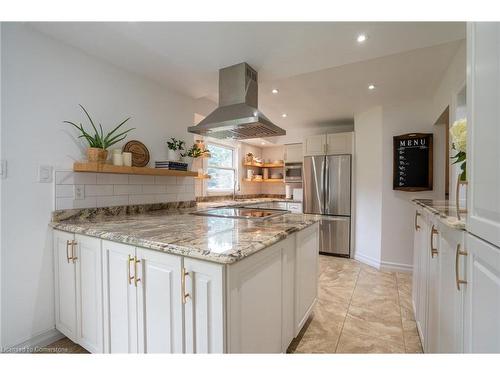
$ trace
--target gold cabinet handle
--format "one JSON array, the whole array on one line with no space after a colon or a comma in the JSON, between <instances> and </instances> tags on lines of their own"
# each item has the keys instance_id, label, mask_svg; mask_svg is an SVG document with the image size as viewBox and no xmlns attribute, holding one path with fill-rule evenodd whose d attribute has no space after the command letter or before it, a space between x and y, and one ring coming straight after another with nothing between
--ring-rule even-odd
<instances>
[{"instance_id":1,"label":"gold cabinet handle","mask_svg":"<svg viewBox=\"0 0 500 375\"><path fill-rule=\"evenodd\" d=\"M134 256L128 255L128 283L130 286L135 277L133 276L131 276L130 267L131 269L131 264L134 260L136 258L132 257Z\"/></svg>"},{"instance_id":2,"label":"gold cabinet handle","mask_svg":"<svg viewBox=\"0 0 500 375\"><path fill-rule=\"evenodd\" d=\"M434 258L435 255L438 255L438 249L436 248L434 248L433 239L435 234L436 235L440 233L436 230L434 225L432 225L432 228L430 234L430 242L431 258Z\"/></svg>"},{"instance_id":3,"label":"gold cabinet handle","mask_svg":"<svg viewBox=\"0 0 500 375\"><path fill-rule=\"evenodd\" d=\"M460 244L457 244L456 252L455 267L456 282L457 290L460 291L460 285L463 284L467 284L467 280L460 279L459 274L459 255L468 256L468 253L465 251L461 251L460 248Z\"/></svg>"},{"instance_id":4,"label":"gold cabinet handle","mask_svg":"<svg viewBox=\"0 0 500 375\"><path fill-rule=\"evenodd\" d=\"M79 258L75 256L75 247L77 244L77 243L74 239L71 244L71 261L72 259L73 263L76 263L76 260Z\"/></svg>"},{"instance_id":5,"label":"gold cabinet handle","mask_svg":"<svg viewBox=\"0 0 500 375\"><path fill-rule=\"evenodd\" d=\"M181 300L184 305L187 301L187 299L191 297L189 293L186 293L186 276L189 276L189 272L187 272L186 268L183 267L182 269L181 286Z\"/></svg>"},{"instance_id":6,"label":"gold cabinet handle","mask_svg":"<svg viewBox=\"0 0 500 375\"><path fill-rule=\"evenodd\" d=\"M137 264L141 263L141 259L140 261L136 256L134 259L134 283L137 288L138 283L142 281L141 278L138 277L137 272Z\"/></svg>"},{"instance_id":7,"label":"gold cabinet handle","mask_svg":"<svg viewBox=\"0 0 500 375\"><path fill-rule=\"evenodd\" d=\"M72 244L73 240L67 240L66 249L67 263L70 263L71 258L72 259L69 254L69 246Z\"/></svg>"},{"instance_id":8,"label":"gold cabinet handle","mask_svg":"<svg viewBox=\"0 0 500 375\"><path fill-rule=\"evenodd\" d=\"M420 214L417 210L415 213L414 223L415 229L417 232L420 228L420 226L418 224L418 218L420 215Z\"/></svg>"}]
</instances>

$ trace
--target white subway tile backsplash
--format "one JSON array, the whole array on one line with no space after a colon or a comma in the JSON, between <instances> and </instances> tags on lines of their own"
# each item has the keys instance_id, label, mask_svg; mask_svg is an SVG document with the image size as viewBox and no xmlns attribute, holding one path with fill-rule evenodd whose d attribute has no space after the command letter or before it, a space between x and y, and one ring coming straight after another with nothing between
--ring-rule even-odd
<instances>
[{"instance_id":1,"label":"white subway tile backsplash","mask_svg":"<svg viewBox=\"0 0 500 375\"><path fill-rule=\"evenodd\" d=\"M99 196L109 196L113 195L113 185L85 185L85 195L86 197Z\"/></svg>"},{"instance_id":2,"label":"white subway tile backsplash","mask_svg":"<svg viewBox=\"0 0 500 375\"><path fill-rule=\"evenodd\" d=\"M115 174L103 173L101 174L97 174L97 178L96 183L99 184L108 184L112 185L123 184L128 184L129 179L129 175L125 174Z\"/></svg>"},{"instance_id":3,"label":"white subway tile backsplash","mask_svg":"<svg viewBox=\"0 0 500 375\"><path fill-rule=\"evenodd\" d=\"M177 194L177 201L188 201L195 200L195 197L194 192L192 193L181 193Z\"/></svg>"},{"instance_id":4,"label":"white subway tile backsplash","mask_svg":"<svg viewBox=\"0 0 500 375\"><path fill-rule=\"evenodd\" d=\"M114 195L122 195L137 194L141 194L142 192L142 185L114 185Z\"/></svg>"},{"instance_id":5,"label":"white subway tile backsplash","mask_svg":"<svg viewBox=\"0 0 500 375\"><path fill-rule=\"evenodd\" d=\"M96 184L96 173L76 173L72 171L56 171L56 176L55 181L56 185L69 184Z\"/></svg>"},{"instance_id":6,"label":"white subway tile backsplash","mask_svg":"<svg viewBox=\"0 0 500 375\"><path fill-rule=\"evenodd\" d=\"M155 176L155 184L174 185L178 184L177 183L177 178L174 176Z\"/></svg>"},{"instance_id":7,"label":"white subway tile backsplash","mask_svg":"<svg viewBox=\"0 0 500 375\"><path fill-rule=\"evenodd\" d=\"M72 198L63 197L59 197L54 201L56 202L55 207L56 210L71 209L73 208L73 203L74 199Z\"/></svg>"},{"instance_id":8,"label":"white subway tile backsplash","mask_svg":"<svg viewBox=\"0 0 500 375\"><path fill-rule=\"evenodd\" d=\"M74 185L56 185L55 192L55 197L58 198L73 198L74 196Z\"/></svg>"},{"instance_id":9,"label":"white subway tile backsplash","mask_svg":"<svg viewBox=\"0 0 500 375\"><path fill-rule=\"evenodd\" d=\"M177 194L173 193L175 194L159 194L155 195L156 202L154 203L160 203L173 202L177 201Z\"/></svg>"},{"instance_id":10,"label":"white subway tile backsplash","mask_svg":"<svg viewBox=\"0 0 500 375\"><path fill-rule=\"evenodd\" d=\"M121 195L119 196L106 196L96 197L96 201L97 207L118 206L124 205L128 205L129 203L129 197L126 195Z\"/></svg>"},{"instance_id":11,"label":"white subway tile backsplash","mask_svg":"<svg viewBox=\"0 0 500 375\"><path fill-rule=\"evenodd\" d=\"M142 189L144 194L157 194L166 193L167 191L167 186L165 185L143 185Z\"/></svg>"},{"instance_id":12,"label":"white subway tile backsplash","mask_svg":"<svg viewBox=\"0 0 500 375\"><path fill-rule=\"evenodd\" d=\"M194 184L194 180L193 177L177 177L177 185L192 184Z\"/></svg>"},{"instance_id":13,"label":"white subway tile backsplash","mask_svg":"<svg viewBox=\"0 0 500 375\"><path fill-rule=\"evenodd\" d=\"M142 185L147 184L154 184L155 182L155 176L139 175L129 175L129 184L138 184Z\"/></svg>"},{"instance_id":14,"label":"white subway tile backsplash","mask_svg":"<svg viewBox=\"0 0 500 375\"><path fill-rule=\"evenodd\" d=\"M79 200L74 200L73 203L73 208L92 208L97 206L96 203L96 197L86 197L85 199Z\"/></svg>"},{"instance_id":15,"label":"white subway tile backsplash","mask_svg":"<svg viewBox=\"0 0 500 375\"><path fill-rule=\"evenodd\" d=\"M150 194L152 195L130 195L129 198L129 204L149 204L156 203L156 199L154 194Z\"/></svg>"}]
</instances>

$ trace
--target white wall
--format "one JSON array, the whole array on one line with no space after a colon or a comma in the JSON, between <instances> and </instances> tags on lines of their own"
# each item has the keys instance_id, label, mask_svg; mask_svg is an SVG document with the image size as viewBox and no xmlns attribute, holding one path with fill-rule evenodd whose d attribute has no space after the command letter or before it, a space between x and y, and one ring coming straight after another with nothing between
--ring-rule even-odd
<instances>
[{"instance_id":1,"label":"white wall","mask_svg":"<svg viewBox=\"0 0 500 375\"><path fill-rule=\"evenodd\" d=\"M355 152L354 159L355 199L356 203L355 208L355 241L354 258L378 268L380 262L381 254L382 224L382 175L383 171L382 162L382 107L374 107L364 112L355 114Z\"/></svg>"},{"instance_id":2,"label":"white wall","mask_svg":"<svg viewBox=\"0 0 500 375\"><path fill-rule=\"evenodd\" d=\"M48 164L60 169L71 169L73 161L82 158L83 146L75 141L74 131L62 123L63 120L83 121L83 116L77 105L81 103L108 129L129 115L133 117L128 126L137 127L128 138L141 140L149 147L152 161L166 156L165 140L171 136L189 139L185 128L192 124L194 109L192 100L47 37L32 30L24 24L2 24L2 158L8 160L9 172L2 185L2 322L2 345L11 346L47 333L54 327L53 285L51 235L48 224L53 207L54 184L42 184L36 182L38 164Z\"/></svg>"},{"instance_id":3,"label":"white wall","mask_svg":"<svg viewBox=\"0 0 500 375\"><path fill-rule=\"evenodd\" d=\"M433 126L432 111L432 103L429 99L400 104L396 106L384 106L382 117L383 124L382 155L383 174L382 181L382 238L381 267L386 269L410 271L412 267L413 255L413 221L415 208L409 201L413 198L423 198L444 199L444 172L445 168L444 151L445 141L442 127ZM415 192L409 192L393 190L392 186L393 174L393 136L412 132L427 133L433 133L433 156L434 162L433 191Z\"/></svg>"}]
</instances>

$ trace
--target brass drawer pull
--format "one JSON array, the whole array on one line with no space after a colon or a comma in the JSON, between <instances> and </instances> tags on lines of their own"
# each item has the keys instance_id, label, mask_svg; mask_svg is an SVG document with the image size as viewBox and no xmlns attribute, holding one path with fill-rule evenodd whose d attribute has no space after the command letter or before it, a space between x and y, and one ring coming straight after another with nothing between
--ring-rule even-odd
<instances>
[{"instance_id":1,"label":"brass drawer pull","mask_svg":"<svg viewBox=\"0 0 500 375\"><path fill-rule=\"evenodd\" d=\"M70 240L67 240L66 249L67 263L70 263L71 258L72 259L69 254L69 247L72 243L74 241Z\"/></svg>"},{"instance_id":2,"label":"brass drawer pull","mask_svg":"<svg viewBox=\"0 0 500 375\"><path fill-rule=\"evenodd\" d=\"M142 281L141 278L138 277L137 272L137 264L141 262L136 256L134 259L134 283L137 288L138 283Z\"/></svg>"},{"instance_id":3,"label":"brass drawer pull","mask_svg":"<svg viewBox=\"0 0 500 375\"><path fill-rule=\"evenodd\" d=\"M130 286L135 277L133 276L131 276L130 267L131 269L131 264L134 260L134 257L130 255L128 255L128 283Z\"/></svg>"},{"instance_id":4,"label":"brass drawer pull","mask_svg":"<svg viewBox=\"0 0 500 375\"><path fill-rule=\"evenodd\" d=\"M189 272L183 267L182 269L181 286L181 300L183 304L186 304L187 300L187 299L191 297L189 293L186 293L186 276L189 276Z\"/></svg>"},{"instance_id":5,"label":"brass drawer pull","mask_svg":"<svg viewBox=\"0 0 500 375\"><path fill-rule=\"evenodd\" d=\"M459 255L468 256L468 253L465 251L461 251L460 248L460 244L457 244L456 253L455 266L456 282L457 290L460 291L460 285L463 284L467 284L467 281L459 278Z\"/></svg>"},{"instance_id":6,"label":"brass drawer pull","mask_svg":"<svg viewBox=\"0 0 500 375\"><path fill-rule=\"evenodd\" d=\"M414 223L415 229L417 232L420 228L420 226L418 224L418 218L421 214L417 211L415 213Z\"/></svg>"},{"instance_id":7,"label":"brass drawer pull","mask_svg":"<svg viewBox=\"0 0 500 375\"><path fill-rule=\"evenodd\" d=\"M76 260L79 258L75 256L75 247L77 244L77 243L74 239L71 244L71 261L72 259L73 263L76 263Z\"/></svg>"},{"instance_id":8,"label":"brass drawer pull","mask_svg":"<svg viewBox=\"0 0 500 375\"><path fill-rule=\"evenodd\" d=\"M432 228L430 234L430 242L431 258L434 258L435 255L438 255L438 249L436 248L434 248L433 239L435 234L436 235L440 233L436 230L434 225L432 225Z\"/></svg>"}]
</instances>

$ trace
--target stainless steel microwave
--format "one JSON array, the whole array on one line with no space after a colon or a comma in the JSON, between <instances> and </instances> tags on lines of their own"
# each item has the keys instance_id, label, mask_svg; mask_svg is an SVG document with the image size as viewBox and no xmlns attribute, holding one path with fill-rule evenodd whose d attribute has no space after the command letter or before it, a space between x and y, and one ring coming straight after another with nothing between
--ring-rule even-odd
<instances>
[{"instance_id":1,"label":"stainless steel microwave","mask_svg":"<svg viewBox=\"0 0 500 375\"><path fill-rule=\"evenodd\" d=\"M288 183L301 183L302 181L302 163L288 163L290 164L285 164L285 182Z\"/></svg>"}]
</instances>

